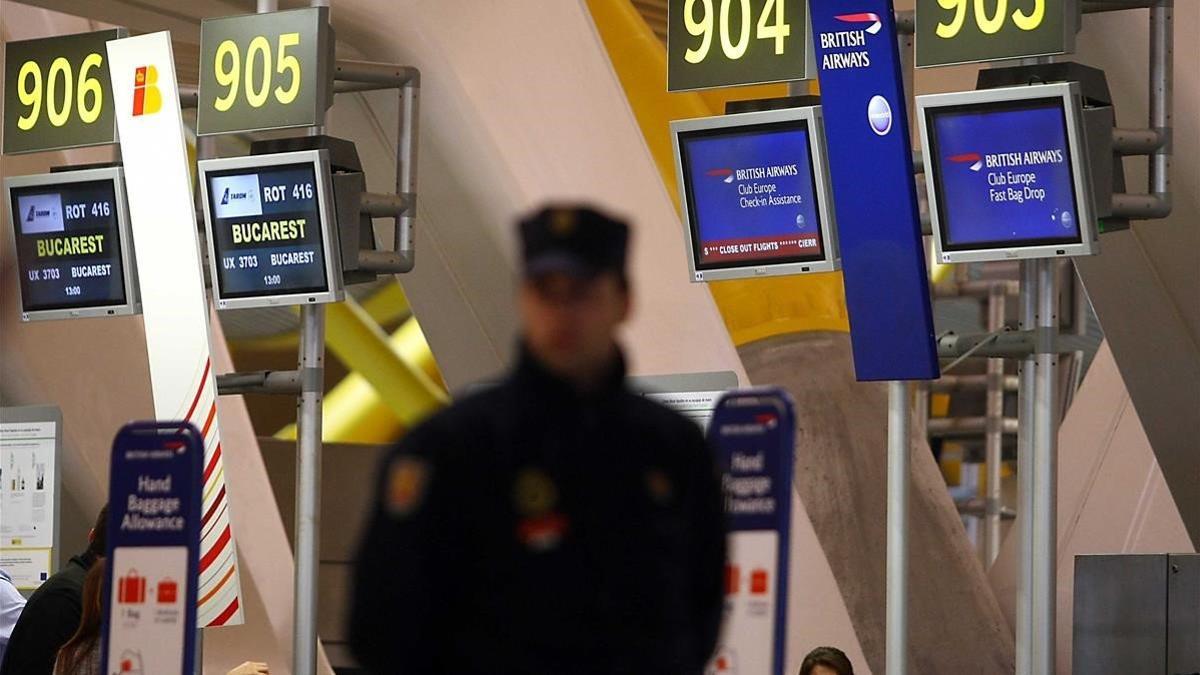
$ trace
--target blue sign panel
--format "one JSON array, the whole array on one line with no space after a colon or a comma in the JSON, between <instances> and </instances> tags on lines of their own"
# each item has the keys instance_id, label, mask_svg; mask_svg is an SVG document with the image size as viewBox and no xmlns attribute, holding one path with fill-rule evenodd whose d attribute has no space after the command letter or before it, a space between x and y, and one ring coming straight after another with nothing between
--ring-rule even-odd
<instances>
[{"instance_id":1,"label":"blue sign panel","mask_svg":"<svg viewBox=\"0 0 1200 675\"><path fill-rule=\"evenodd\" d=\"M810 0L810 8L826 127L827 148L836 211L857 380L891 380L934 379L939 375L929 290L913 172L912 153L891 0Z\"/></svg>"},{"instance_id":2,"label":"blue sign panel","mask_svg":"<svg viewBox=\"0 0 1200 675\"><path fill-rule=\"evenodd\" d=\"M203 445L202 434L190 424L174 422L134 423L121 428L114 441L111 462L107 545L108 581L104 594L104 609L102 672L136 675L191 675L194 671Z\"/></svg>"},{"instance_id":3,"label":"blue sign panel","mask_svg":"<svg viewBox=\"0 0 1200 675\"><path fill-rule=\"evenodd\" d=\"M775 389L754 389L728 393L718 402L708 429L709 442L717 450L729 530L729 553L727 561L725 614L721 640L710 671L718 673L737 672L783 675L787 612L794 434L793 404L785 392Z\"/></svg>"},{"instance_id":4,"label":"blue sign panel","mask_svg":"<svg viewBox=\"0 0 1200 675\"><path fill-rule=\"evenodd\" d=\"M991 246L1007 247L1080 242L1081 233L1062 98L941 109L930 113L930 146L933 153L940 219L943 225L942 250L974 249Z\"/></svg>"}]
</instances>

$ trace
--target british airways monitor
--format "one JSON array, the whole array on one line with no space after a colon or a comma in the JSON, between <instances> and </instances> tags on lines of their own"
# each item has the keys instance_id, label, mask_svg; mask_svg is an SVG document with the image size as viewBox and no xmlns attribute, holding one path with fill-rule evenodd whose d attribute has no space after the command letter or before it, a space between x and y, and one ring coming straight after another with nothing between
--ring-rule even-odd
<instances>
[{"instance_id":1,"label":"british airways monitor","mask_svg":"<svg viewBox=\"0 0 1200 675\"><path fill-rule=\"evenodd\" d=\"M1096 209L1082 117L1082 99L1076 83L1056 83L917 97L931 218L939 259L943 262L958 262L1087 255L1098 252Z\"/></svg>"},{"instance_id":2,"label":"british airways monitor","mask_svg":"<svg viewBox=\"0 0 1200 675\"><path fill-rule=\"evenodd\" d=\"M691 280L695 282L837 270L840 265L824 147L823 119L820 105L677 121L671 124Z\"/></svg>"}]
</instances>

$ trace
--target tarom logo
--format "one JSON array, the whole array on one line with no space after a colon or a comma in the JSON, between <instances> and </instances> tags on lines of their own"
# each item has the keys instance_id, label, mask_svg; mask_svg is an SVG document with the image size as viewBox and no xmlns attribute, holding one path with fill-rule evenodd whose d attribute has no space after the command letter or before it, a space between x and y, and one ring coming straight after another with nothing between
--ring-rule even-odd
<instances>
[{"instance_id":1,"label":"tarom logo","mask_svg":"<svg viewBox=\"0 0 1200 675\"><path fill-rule=\"evenodd\" d=\"M963 164L970 163L969 169L974 172L980 171L983 165L983 157L978 153L971 152L949 156L947 160L954 163Z\"/></svg>"},{"instance_id":2,"label":"tarom logo","mask_svg":"<svg viewBox=\"0 0 1200 675\"><path fill-rule=\"evenodd\" d=\"M162 96L157 85L158 73L156 66L150 65L136 68L135 73L135 84L133 104L133 115L138 116L154 114L160 111L162 106Z\"/></svg>"},{"instance_id":3,"label":"tarom logo","mask_svg":"<svg viewBox=\"0 0 1200 675\"><path fill-rule=\"evenodd\" d=\"M248 193L246 192L232 193L230 188L226 186L219 204L224 205L229 204L231 200L247 199Z\"/></svg>"},{"instance_id":4,"label":"tarom logo","mask_svg":"<svg viewBox=\"0 0 1200 675\"><path fill-rule=\"evenodd\" d=\"M707 176L722 178L724 183L732 183L734 178L732 169L727 168L720 168L716 169L713 169L706 172Z\"/></svg>"},{"instance_id":5,"label":"tarom logo","mask_svg":"<svg viewBox=\"0 0 1200 675\"><path fill-rule=\"evenodd\" d=\"M881 17L875 13L865 12L867 13L857 13L838 15L834 16L836 20L847 23L860 24L869 23L870 25L863 30L873 35L878 33L882 27Z\"/></svg>"},{"instance_id":6,"label":"tarom logo","mask_svg":"<svg viewBox=\"0 0 1200 675\"><path fill-rule=\"evenodd\" d=\"M31 206L25 222L32 222L35 217L35 207Z\"/></svg>"},{"instance_id":7,"label":"tarom logo","mask_svg":"<svg viewBox=\"0 0 1200 675\"><path fill-rule=\"evenodd\" d=\"M33 222L36 217L47 217L51 215L51 211L49 209L37 210L35 206L31 206L28 214L24 222Z\"/></svg>"}]
</instances>

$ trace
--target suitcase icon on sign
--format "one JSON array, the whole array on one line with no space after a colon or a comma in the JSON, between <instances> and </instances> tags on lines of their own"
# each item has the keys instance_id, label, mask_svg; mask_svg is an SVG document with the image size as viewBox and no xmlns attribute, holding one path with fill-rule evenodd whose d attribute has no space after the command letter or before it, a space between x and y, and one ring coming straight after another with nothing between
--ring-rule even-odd
<instances>
[{"instance_id":1,"label":"suitcase icon on sign","mask_svg":"<svg viewBox=\"0 0 1200 675\"><path fill-rule=\"evenodd\" d=\"M122 651L121 656L117 664L119 669L114 675L145 675L143 668L141 653L135 650L126 649Z\"/></svg>"},{"instance_id":2,"label":"suitcase icon on sign","mask_svg":"<svg viewBox=\"0 0 1200 675\"><path fill-rule=\"evenodd\" d=\"M178 583L168 578L164 578L157 584L156 595L156 600L158 604L172 604L177 601L178 589Z\"/></svg>"},{"instance_id":3,"label":"suitcase icon on sign","mask_svg":"<svg viewBox=\"0 0 1200 675\"><path fill-rule=\"evenodd\" d=\"M118 582L118 603L123 604L143 604L145 601L146 589L146 578L139 575L136 569L131 568L125 576L119 577Z\"/></svg>"}]
</instances>

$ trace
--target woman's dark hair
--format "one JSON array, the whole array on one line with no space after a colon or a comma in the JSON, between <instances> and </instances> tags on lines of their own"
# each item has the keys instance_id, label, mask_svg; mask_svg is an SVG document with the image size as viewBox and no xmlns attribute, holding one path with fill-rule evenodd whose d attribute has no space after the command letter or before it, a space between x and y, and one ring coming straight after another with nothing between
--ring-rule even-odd
<instances>
[{"instance_id":1,"label":"woman's dark hair","mask_svg":"<svg viewBox=\"0 0 1200 675\"><path fill-rule=\"evenodd\" d=\"M810 675L818 664L832 669L839 675L854 675L852 664L847 657L841 650L831 647L818 647L810 652L803 660L799 675Z\"/></svg>"},{"instance_id":2,"label":"woman's dark hair","mask_svg":"<svg viewBox=\"0 0 1200 675\"><path fill-rule=\"evenodd\" d=\"M92 530L94 534L93 538L88 547L88 551L96 556L102 556L106 555L106 537L108 518L108 507L106 503L101 509L98 514Z\"/></svg>"},{"instance_id":3,"label":"woman's dark hair","mask_svg":"<svg viewBox=\"0 0 1200 675\"><path fill-rule=\"evenodd\" d=\"M106 579L106 560L101 557L94 563L85 576L81 599L82 609L80 624L73 636L61 647L58 656L59 667L56 671L56 675L66 675L80 671L81 666L89 657L92 650L96 648L101 633L103 587Z\"/></svg>"}]
</instances>

